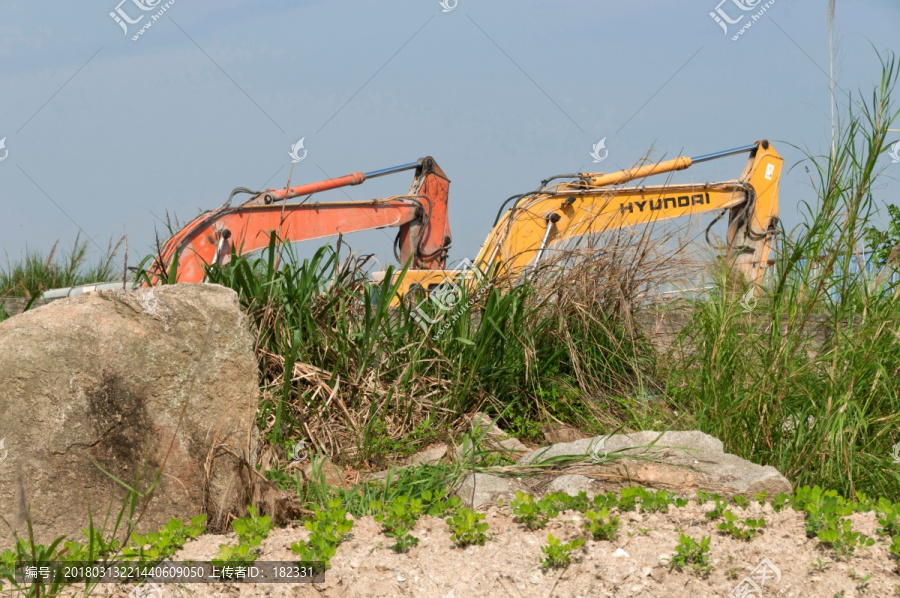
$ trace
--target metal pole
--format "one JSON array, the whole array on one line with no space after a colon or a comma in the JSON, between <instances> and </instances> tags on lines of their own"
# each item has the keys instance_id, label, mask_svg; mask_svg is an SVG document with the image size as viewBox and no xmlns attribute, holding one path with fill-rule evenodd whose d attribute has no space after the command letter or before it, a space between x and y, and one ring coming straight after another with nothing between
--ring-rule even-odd
<instances>
[{"instance_id":1,"label":"metal pole","mask_svg":"<svg viewBox=\"0 0 900 598\"><path fill-rule=\"evenodd\" d=\"M757 144L752 144L746 146L703 155L696 157L690 158L692 164L703 162L720 158L746 152L751 151L757 148Z\"/></svg>"},{"instance_id":2,"label":"metal pole","mask_svg":"<svg viewBox=\"0 0 900 598\"><path fill-rule=\"evenodd\" d=\"M420 166L419 162L415 162L382 169L366 173L364 175L366 179L374 178L407 170L415 169Z\"/></svg>"}]
</instances>

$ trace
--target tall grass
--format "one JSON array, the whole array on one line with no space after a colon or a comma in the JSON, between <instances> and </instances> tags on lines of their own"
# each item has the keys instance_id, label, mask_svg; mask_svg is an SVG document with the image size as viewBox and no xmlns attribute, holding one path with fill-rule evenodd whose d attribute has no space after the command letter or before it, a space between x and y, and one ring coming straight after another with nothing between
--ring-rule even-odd
<instances>
[{"instance_id":1,"label":"tall grass","mask_svg":"<svg viewBox=\"0 0 900 598\"><path fill-rule=\"evenodd\" d=\"M641 385L641 371L653 364L651 347L641 342L619 309L606 310L603 305L625 305L637 286L586 284L586 280L600 280L620 265L612 257L597 255L561 272L547 267L515 287L489 278L474 288L458 287L452 309L444 310L429 300L419 306L410 300L394 308L388 304L400 284L390 271L381 284L372 286L366 271L369 258L350 256L342 260L335 248L323 247L310 259L300 262L273 235L269 247L258 257L233 256L227 265L208 269L209 281L236 289L258 332L258 351L264 396L259 418L264 437L271 443L262 461L283 459L285 448L302 436L320 452L355 463L377 464L393 453L409 453L435 440L452 438L464 423L460 416L480 408L501 415L506 426L519 437L539 437L542 425L555 420L596 432L615 426L615 400ZM628 280L624 275L609 280Z\"/></svg>"},{"instance_id":2,"label":"tall grass","mask_svg":"<svg viewBox=\"0 0 900 598\"><path fill-rule=\"evenodd\" d=\"M0 297L33 297L48 289L61 288L95 282L105 282L121 278L122 272L114 262L124 239L115 245L110 241L106 254L91 264L89 260L88 241L81 241L79 236L75 241L71 250L67 252L58 251L58 242L54 244L47 256L38 251L27 251L23 259L14 262L7 255L7 266L0 268Z\"/></svg>"},{"instance_id":3,"label":"tall grass","mask_svg":"<svg viewBox=\"0 0 900 598\"><path fill-rule=\"evenodd\" d=\"M871 97L848 107L846 119L838 126L836 149L827 156L808 156L817 178L815 205L805 205L805 222L784 236L781 259L755 310L748 315L739 307L733 283L722 273L713 293L689 304L693 319L682 335L669 371L669 390L674 406L694 414L697 426L723 440L727 450L749 459L777 467L797 485L820 484L848 493L860 490L885 496L900 494L900 467L892 461L892 448L900 439L900 289L895 278L883 277L875 283L854 267L875 211L872 192L880 173L878 160L884 153L887 130L898 114L890 99L899 74L893 56L882 61L883 77Z\"/></svg>"}]
</instances>

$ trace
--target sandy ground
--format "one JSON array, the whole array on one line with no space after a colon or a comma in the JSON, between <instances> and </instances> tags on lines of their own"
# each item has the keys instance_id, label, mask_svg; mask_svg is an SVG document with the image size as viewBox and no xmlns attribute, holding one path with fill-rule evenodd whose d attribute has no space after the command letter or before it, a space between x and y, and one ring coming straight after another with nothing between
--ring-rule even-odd
<instances>
[{"instance_id":1,"label":"sandy ground","mask_svg":"<svg viewBox=\"0 0 900 598\"><path fill-rule=\"evenodd\" d=\"M233 596L264 597L296 596L473 598L480 597L632 597L701 598L717 596L778 597L894 597L900 582L897 565L881 537L870 549L858 549L853 556L841 561L806 537L802 515L791 510L775 513L769 505L752 504L742 516L765 517L768 529L748 543L721 535L702 514L713 505L702 507L692 503L684 508L671 508L668 514L623 513L619 536L614 542L588 541L569 569L544 571L539 563L548 533L567 540L577 537L583 517L577 512L563 512L544 529L532 533L514 521L507 510L493 507L486 512L492 538L483 547L454 548L445 521L424 516L414 530L421 543L406 554L396 554L388 547L393 543L380 533L380 525L367 517L355 522L351 536L339 548L323 584L200 584L159 586L159 592L145 594L150 598ZM673 552L681 531L697 539L702 535L711 535L711 574L706 578L668 568L665 558ZM289 544L308 537L308 531L298 526L273 530L263 544L261 560L295 560ZM172 560L208 560L216 554L220 543L235 541L233 536L206 535L187 544ZM853 515L854 529L875 537L876 520L873 513ZM106 586L97 593L126 597L134 586ZM750 575L760 588L744 595L735 590ZM760 581L758 565L768 558L768 576ZM830 563L822 572L809 567L817 558ZM858 580L872 575L863 587Z\"/></svg>"}]
</instances>

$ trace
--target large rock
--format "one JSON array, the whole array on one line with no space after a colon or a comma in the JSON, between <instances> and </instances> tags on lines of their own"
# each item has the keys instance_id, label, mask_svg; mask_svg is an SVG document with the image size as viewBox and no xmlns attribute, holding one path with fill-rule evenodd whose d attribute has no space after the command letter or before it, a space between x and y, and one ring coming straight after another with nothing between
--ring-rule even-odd
<instances>
[{"instance_id":1,"label":"large rock","mask_svg":"<svg viewBox=\"0 0 900 598\"><path fill-rule=\"evenodd\" d=\"M696 489L712 490L728 496L738 494L749 496L765 491L769 497L791 490L791 483L772 466L761 466L724 452L721 441L700 431L672 431L663 433L645 431L636 433L601 436L555 445L535 451L519 460L520 465L538 462L555 457L570 456L584 456L585 464L578 473L603 481L606 486L638 485L692 493Z\"/></svg>"},{"instance_id":2,"label":"large rock","mask_svg":"<svg viewBox=\"0 0 900 598\"><path fill-rule=\"evenodd\" d=\"M123 484L134 484L139 474L145 490L159 469L163 473L137 529L159 529L172 517L186 517L230 507L238 457L248 463L255 461L258 389L254 339L234 292L218 285L191 284L160 287L151 291L101 291L58 301L0 322L0 438L6 447L0 454L0 513L10 525L24 531L23 504L28 505L38 541L47 542L64 533L79 540L90 510L95 521L102 521L110 509L114 521L125 495ZM10 529L0 522L0 549L13 543Z\"/></svg>"}]
</instances>

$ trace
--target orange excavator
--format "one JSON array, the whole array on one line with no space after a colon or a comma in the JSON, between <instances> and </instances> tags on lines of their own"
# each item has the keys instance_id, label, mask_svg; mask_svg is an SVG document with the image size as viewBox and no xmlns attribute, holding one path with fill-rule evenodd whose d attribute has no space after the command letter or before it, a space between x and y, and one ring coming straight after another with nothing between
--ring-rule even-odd
<instances>
[{"instance_id":1,"label":"orange excavator","mask_svg":"<svg viewBox=\"0 0 900 598\"><path fill-rule=\"evenodd\" d=\"M273 230L281 242L295 242L366 230L393 227L399 228L395 243L395 255L400 262L418 270L444 269L451 238L448 217L449 180L432 157L424 157L415 162L365 173L357 172L341 177L288 188L254 191L244 188L235 189L223 206L198 216L167 241L148 269L150 284L174 278L178 282L203 282L207 265L227 263L232 251L242 254L267 247ZM367 201L309 202L310 196L323 191L361 184L370 179L408 170L415 170L413 182L407 194ZM239 193L251 194L252 198L232 208L232 200ZM304 197L301 202L287 203L288 199Z\"/></svg>"}]
</instances>

